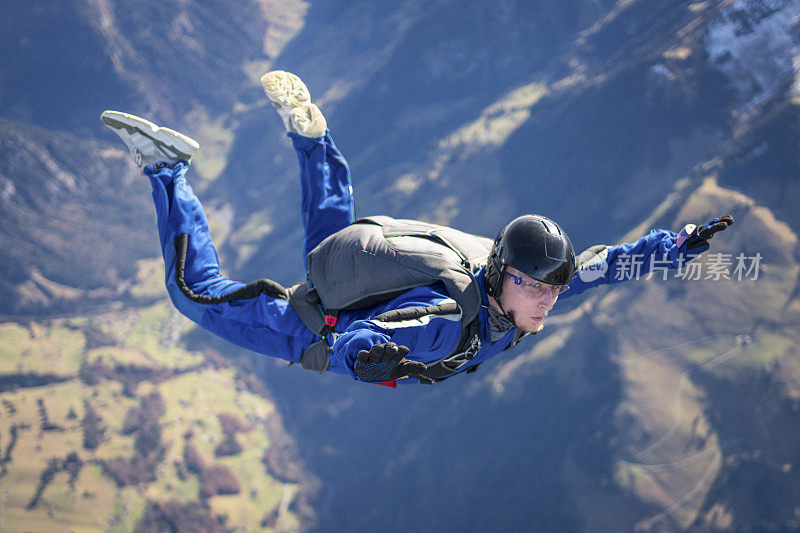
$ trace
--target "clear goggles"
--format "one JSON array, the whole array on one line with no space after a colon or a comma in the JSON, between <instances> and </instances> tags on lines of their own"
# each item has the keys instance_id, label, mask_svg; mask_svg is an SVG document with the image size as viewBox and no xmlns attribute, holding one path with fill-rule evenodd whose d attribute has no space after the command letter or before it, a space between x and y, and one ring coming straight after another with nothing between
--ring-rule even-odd
<instances>
[{"instance_id":1,"label":"clear goggles","mask_svg":"<svg viewBox=\"0 0 800 533\"><path fill-rule=\"evenodd\" d=\"M504 273L513 279L514 283L514 288L522 295L529 298L536 298L544 295L549 292L553 297L557 297L569 288L569 284L561 285L550 285L536 280L528 281L524 280L522 276L517 276L508 272Z\"/></svg>"}]
</instances>

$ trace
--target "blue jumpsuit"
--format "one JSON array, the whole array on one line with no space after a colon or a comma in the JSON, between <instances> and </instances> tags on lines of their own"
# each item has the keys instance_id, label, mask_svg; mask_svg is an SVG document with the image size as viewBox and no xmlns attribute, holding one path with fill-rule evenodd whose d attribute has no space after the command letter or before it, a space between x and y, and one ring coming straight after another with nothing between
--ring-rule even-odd
<instances>
[{"instance_id":1,"label":"blue jumpsuit","mask_svg":"<svg viewBox=\"0 0 800 533\"><path fill-rule=\"evenodd\" d=\"M303 323L287 301L262 294L256 297L211 305L194 302L185 296L178 287L175 279L176 257L174 238L182 233L189 235L184 278L189 289L197 295L220 296L245 285L220 275L218 256L210 236L208 223L200 202L185 179L189 164L180 162L172 166L152 165L143 169L151 182L157 215L158 229L166 271L166 284L171 300L180 312L207 330L237 345L259 353L297 363L305 350L317 338ZM443 284L411 289L399 297L371 308L341 312L333 334L329 338L331 346L329 370L356 378L354 369L358 351L369 349L372 345L391 341L410 348L409 359L428 363L446 356L454 350L461 331L460 314L429 316L403 322L382 323L374 318L385 311L407 307L422 307L440 304L450 299ZM303 256L307 269L307 254L323 239L354 221L354 207L349 167L330 136L329 131L323 137L312 139L289 133L300 165L302 219L304 226ZM659 253L675 258L675 233L665 230L655 230L635 243L607 247L602 258L605 273L600 276L579 276L577 271L570 288L560 298L577 294L597 285L616 282L617 265L627 256L638 254L645 257ZM477 274L483 305L479 312L481 348L464 370L498 354L512 342L515 328L493 343L490 339L488 321L488 297L483 291L484 270ZM416 383L417 379L405 379L404 383Z\"/></svg>"}]
</instances>

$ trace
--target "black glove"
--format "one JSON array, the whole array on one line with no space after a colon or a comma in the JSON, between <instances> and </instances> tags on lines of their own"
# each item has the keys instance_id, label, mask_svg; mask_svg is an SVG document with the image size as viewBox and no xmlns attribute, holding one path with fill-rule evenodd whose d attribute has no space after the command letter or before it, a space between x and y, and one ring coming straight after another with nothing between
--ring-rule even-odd
<instances>
[{"instance_id":1,"label":"black glove","mask_svg":"<svg viewBox=\"0 0 800 533\"><path fill-rule=\"evenodd\" d=\"M722 216L711 219L705 224L694 229L685 240L683 243L678 242L678 254L683 255L686 261L692 260L708 249L710 245L709 241L715 233L725 230L729 226L733 224L734 220L731 215L727 214ZM681 236L677 237L680 241Z\"/></svg>"},{"instance_id":2,"label":"black glove","mask_svg":"<svg viewBox=\"0 0 800 533\"><path fill-rule=\"evenodd\" d=\"M359 352L355 368L356 375L361 381L370 382L379 382L390 381L401 377L425 372L426 366L422 363L408 360L404 358L411 350L407 347L391 342L384 344L377 344L372 346L369 351L363 350Z\"/></svg>"}]
</instances>

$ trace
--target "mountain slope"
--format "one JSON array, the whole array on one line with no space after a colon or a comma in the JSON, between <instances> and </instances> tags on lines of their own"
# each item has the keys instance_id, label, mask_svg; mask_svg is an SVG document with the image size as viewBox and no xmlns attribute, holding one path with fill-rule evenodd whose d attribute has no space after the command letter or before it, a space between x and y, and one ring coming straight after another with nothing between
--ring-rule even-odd
<instances>
[{"instance_id":1,"label":"mountain slope","mask_svg":"<svg viewBox=\"0 0 800 533\"><path fill-rule=\"evenodd\" d=\"M657 0L556 2L334 2L136 3L93 0L50 9L34 3L29 11L11 10L0 26L0 42L10 59L0 83L0 182L3 312L2 384L2 397L16 405L0 417L0 451L8 450L3 483L19 486L3 515L66 524L148 529L167 524L209 524L226 514L225 526L370 530L745 530L797 528L798 324L798 160L797 1L662 2ZM250 354L191 329L166 306L147 183L136 174L120 144L96 120L106 106L140 113L198 138L203 146L189 177L210 215L224 269L237 280L268 276L288 285L302 278L297 170L279 119L264 100L256 78L273 65L297 72L307 81L353 171L358 215L383 214L438 221L490 236L511 217L531 210L552 216L568 230L577 248L636 239L655 226L673 229L731 211L737 224L716 238L701 264L705 276L714 262L761 256L756 279L653 279L627 283L559 302L543 332L471 374L439 385L392 390L304 372L268 358L253 357L269 397L248 380ZM95 452L85 447L82 425L107 428ZM61 55L47 35L75 35L74 46ZM50 67L52 83L42 83L41 65ZM157 479L136 479L154 467Z\"/></svg>"},{"instance_id":2,"label":"mountain slope","mask_svg":"<svg viewBox=\"0 0 800 533\"><path fill-rule=\"evenodd\" d=\"M12 296L3 300L0 311L4 315L83 310L121 295L128 290L137 272L137 259L158 255L158 244L152 240L152 233L139 225L138 221L151 218L146 180L132 172L128 153L116 145L66 133L49 131L0 119L0 148L6 156L0 159L0 181L4 193L0 197L4 215L0 221L0 244L3 250L1 285L4 293Z\"/></svg>"},{"instance_id":3,"label":"mountain slope","mask_svg":"<svg viewBox=\"0 0 800 533\"><path fill-rule=\"evenodd\" d=\"M307 502L315 487L315 480L307 475L270 397L261 385L215 352L189 351L181 337L192 325L174 311L166 300L150 306L80 318L0 325L0 399L3 409L0 425L3 453L0 463L0 486L5 494L1 524L12 530L43 531L79 527L95 530L146 531L173 521L182 530L256 529L266 527L290 530L313 521L314 515Z\"/></svg>"}]
</instances>

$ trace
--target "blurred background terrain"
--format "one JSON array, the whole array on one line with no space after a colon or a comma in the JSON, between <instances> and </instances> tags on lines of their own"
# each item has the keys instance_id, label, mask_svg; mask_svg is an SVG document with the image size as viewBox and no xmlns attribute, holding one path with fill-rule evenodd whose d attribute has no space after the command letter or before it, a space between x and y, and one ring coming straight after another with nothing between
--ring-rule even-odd
<instances>
[{"instance_id":1,"label":"blurred background terrain","mask_svg":"<svg viewBox=\"0 0 800 533\"><path fill-rule=\"evenodd\" d=\"M800 0L434 1L174 0L65 0L59 3L10 0L0 21L0 286L0 525L0 530L222 531L226 530L571 531L787 530L800 528L800 247L800 131ZM355 383L342 376L315 374L240 350L200 331L173 309L166 296L148 182L137 173L122 143L98 121L104 108L130 112L187 133L202 144L189 178L207 209L223 267L234 280L270 277L286 285L302 280L301 234L299 195L295 158L279 118L263 96L257 79L272 67L290 70L307 82L353 172L358 216L380 214L429 220L490 237L515 215L546 213L568 230L577 249L634 240L653 228L673 229L732 212L737 224L713 241L711 253L762 257L759 266L743 279L651 279L600 288L559 303L543 332L471 373L432 387L384 388Z\"/></svg>"}]
</instances>

